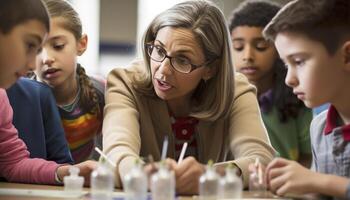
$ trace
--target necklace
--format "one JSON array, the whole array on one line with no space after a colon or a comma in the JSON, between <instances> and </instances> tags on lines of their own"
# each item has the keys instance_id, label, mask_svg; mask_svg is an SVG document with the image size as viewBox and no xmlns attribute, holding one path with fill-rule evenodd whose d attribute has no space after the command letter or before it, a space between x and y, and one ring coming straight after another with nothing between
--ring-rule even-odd
<instances>
[{"instance_id":1,"label":"necklace","mask_svg":"<svg viewBox=\"0 0 350 200\"><path fill-rule=\"evenodd\" d=\"M59 105L60 108L67 112L72 112L76 106L80 99L80 95L81 89L79 83L78 85L78 91L72 102L68 104L64 105Z\"/></svg>"}]
</instances>

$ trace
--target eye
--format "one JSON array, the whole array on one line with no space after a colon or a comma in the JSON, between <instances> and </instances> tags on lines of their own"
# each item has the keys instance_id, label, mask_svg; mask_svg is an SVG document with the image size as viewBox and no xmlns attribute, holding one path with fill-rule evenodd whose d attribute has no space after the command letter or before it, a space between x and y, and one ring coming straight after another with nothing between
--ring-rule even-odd
<instances>
[{"instance_id":1,"label":"eye","mask_svg":"<svg viewBox=\"0 0 350 200\"><path fill-rule=\"evenodd\" d=\"M27 52L28 54L36 52L37 47L36 43L32 42L27 42L26 46L27 50Z\"/></svg>"},{"instance_id":2,"label":"eye","mask_svg":"<svg viewBox=\"0 0 350 200\"><path fill-rule=\"evenodd\" d=\"M58 51L62 50L63 48L64 50L65 44L59 43L58 44L54 44L52 45L53 49L57 50Z\"/></svg>"},{"instance_id":3,"label":"eye","mask_svg":"<svg viewBox=\"0 0 350 200\"><path fill-rule=\"evenodd\" d=\"M255 48L259 51L264 51L270 47L270 45L267 41L263 40L260 41L259 41L255 44Z\"/></svg>"},{"instance_id":4,"label":"eye","mask_svg":"<svg viewBox=\"0 0 350 200\"><path fill-rule=\"evenodd\" d=\"M176 57L175 60L177 64L182 65L187 65L191 63L189 59L188 58L183 56L178 56L180 57Z\"/></svg>"},{"instance_id":5,"label":"eye","mask_svg":"<svg viewBox=\"0 0 350 200\"><path fill-rule=\"evenodd\" d=\"M293 60L293 64L300 67L304 66L305 62L305 60L300 58L297 58Z\"/></svg>"},{"instance_id":6,"label":"eye","mask_svg":"<svg viewBox=\"0 0 350 200\"><path fill-rule=\"evenodd\" d=\"M242 42L234 41L233 40L232 46L233 44L233 49L236 51L242 51L244 48L244 44Z\"/></svg>"}]
</instances>

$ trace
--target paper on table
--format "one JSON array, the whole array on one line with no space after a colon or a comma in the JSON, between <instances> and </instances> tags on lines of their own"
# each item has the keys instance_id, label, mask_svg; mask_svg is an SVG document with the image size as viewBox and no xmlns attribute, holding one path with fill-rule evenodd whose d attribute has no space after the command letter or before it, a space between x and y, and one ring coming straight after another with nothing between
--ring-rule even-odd
<instances>
[{"instance_id":1,"label":"paper on table","mask_svg":"<svg viewBox=\"0 0 350 200\"><path fill-rule=\"evenodd\" d=\"M0 188L0 195L19 196L26 196L45 197L65 198L79 198L83 196L88 193L87 191L83 191L80 193L69 193L63 190L51 190L31 189L25 189L5 188Z\"/></svg>"},{"instance_id":2,"label":"paper on table","mask_svg":"<svg viewBox=\"0 0 350 200\"><path fill-rule=\"evenodd\" d=\"M62 198L80 198L88 194L90 192L88 191L82 191L82 192L78 194L74 193L69 193L63 190L52 190L32 189L25 189L5 188L0 188L0 195L17 196L24 196L31 197L29 196L39 197L43 197ZM126 194L123 192L113 192L112 195L113 198L121 198L126 197Z\"/></svg>"}]
</instances>

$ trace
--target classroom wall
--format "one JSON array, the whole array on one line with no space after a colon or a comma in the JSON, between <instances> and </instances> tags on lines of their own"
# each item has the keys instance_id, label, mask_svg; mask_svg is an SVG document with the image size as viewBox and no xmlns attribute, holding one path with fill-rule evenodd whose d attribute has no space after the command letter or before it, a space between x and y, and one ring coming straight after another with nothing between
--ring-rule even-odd
<instances>
[{"instance_id":1,"label":"classroom wall","mask_svg":"<svg viewBox=\"0 0 350 200\"><path fill-rule=\"evenodd\" d=\"M99 73L105 75L115 66L125 66L139 55L136 55L136 46L139 42L139 34L137 29L138 25L138 9L142 10L143 8L138 8L139 5L142 5L147 1L143 0L100 0L100 62ZM228 19L232 10L240 3L245 0L211 0L214 2L223 10L226 19ZM291 0L272 0L283 4ZM153 2L157 5L157 1L163 1L161 0L153 0L147 2Z\"/></svg>"},{"instance_id":2,"label":"classroom wall","mask_svg":"<svg viewBox=\"0 0 350 200\"><path fill-rule=\"evenodd\" d=\"M107 43L122 44L120 45L131 44L135 44L137 35L137 12L138 0L100 0L100 40L102 44ZM215 2L223 11L227 20L230 15L231 11L240 3L245 0L211 0ZM280 3L285 3L291 0L273 0Z\"/></svg>"}]
</instances>

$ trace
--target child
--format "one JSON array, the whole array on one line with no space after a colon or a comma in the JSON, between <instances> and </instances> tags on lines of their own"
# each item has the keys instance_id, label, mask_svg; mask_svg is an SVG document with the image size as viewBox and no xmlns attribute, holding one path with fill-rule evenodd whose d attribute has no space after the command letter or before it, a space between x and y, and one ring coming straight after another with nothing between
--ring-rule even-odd
<instances>
[{"instance_id":1,"label":"child","mask_svg":"<svg viewBox=\"0 0 350 200\"><path fill-rule=\"evenodd\" d=\"M304 0L296 0L286 5L273 19L264 31L265 36L274 41L279 55L288 67L286 80L287 85L293 88L293 92L303 101L307 107L313 108L329 102L331 105L328 111L323 112L312 121L310 133L313 156L312 171L301 166L295 162L283 159L277 159L269 164L266 171L270 189L278 195L283 195L293 193L318 193L335 197L350 199L350 95L349 91L350 79L350 0L320 0L316 1Z\"/></svg>"},{"instance_id":2,"label":"child","mask_svg":"<svg viewBox=\"0 0 350 200\"><path fill-rule=\"evenodd\" d=\"M121 179L131 168L136 158L141 157L147 157L150 153L157 161L161 159L161 152L163 141L166 136L169 140L169 147L167 152L168 162L176 177L176 189L179 194L193 194L198 193L198 180L205 169L205 165L211 158L220 169L229 163L237 165L246 187L249 179L248 165L258 157L262 163L268 163L272 159L274 151L270 145L266 131L262 123L255 94L255 90L242 75L235 75L232 60L231 43L223 14L218 7L208 1L199 1L195 0L181 3L161 13L154 19L146 30L142 44L144 58L143 62L134 63L133 67L126 69L115 69L109 74L107 88L105 114L103 129L103 149L116 164L116 183L118 187L122 186ZM183 142L188 142L186 157L181 163L177 163Z\"/></svg>"},{"instance_id":3,"label":"child","mask_svg":"<svg viewBox=\"0 0 350 200\"><path fill-rule=\"evenodd\" d=\"M56 104L50 88L45 84L32 80L24 78L20 78L13 86L7 90L7 94L14 113L13 118L13 123L17 130L18 130L19 136L25 143L30 153L30 158L40 158L57 162L58 163L73 163L69 148L66 141L63 128L60 119Z\"/></svg>"},{"instance_id":4,"label":"child","mask_svg":"<svg viewBox=\"0 0 350 200\"><path fill-rule=\"evenodd\" d=\"M311 161L311 153L309 133L309 128L312 118L312 111L304 106L303 102L294 95L292 89L287 87L284 81L287 71L283 63L279 58L276 50L273 44L265 40L262 35L262 30L278 11L280 7L279 5L268 1L256 0L249 0L241 4L237 9L233 10L232 16L229 22L229 28L231 35L233 46L233 59L236 70L246 75L250 82L256 86L258 91L258 99L261 111L263 121L267 129L272 146L278 151L279 156L297 161L305 166L309 166Z\"/></svg>"},{"instance_id":5,"label":"child","mask_svg":"<svg viewBox=\"0 0 350 200\"><path fill-rule=\"evenodd\" d=\"M54 162L41 159L30 159L27 149L23 141L19 139L17 131L12 124L12 110L7 97L5 90L1 88L8 88L21 76L26 75L28 70L34 70L35 66L35 57L39 51L49 29L49 17L45 7L40 0L13 0L9 1L0 1L0 116L0 177L5 177L8 181L33 183L56 184L63 179L63 176L68 175L68 165L59 165ZM80 168L81 175L85 176L85 180L89 180L90 173L96 166L96 162L88 161L75 166Z\"/></svg>"},{"instance_id":6,"label":"child","mask_svg":"<svg viewBox=\"0 0 350 200\"><path fill-rule=\"evenodd\" d=\"M51 29L47 41L44 45L38 69L36 70L39 80L47 84L51 87L58 106L66 136L74 161L78 163L91 158L96 159L99 157L94 150L95 145L101 146L102 138L101 132L103 115L105 85L103 81L87 76L83 67L77 63L77 57L83 54L87 47L87 36L82 34L82 26L78 14L67 1L45 0L51 19Z\"/></svg>"}]
</instances>

